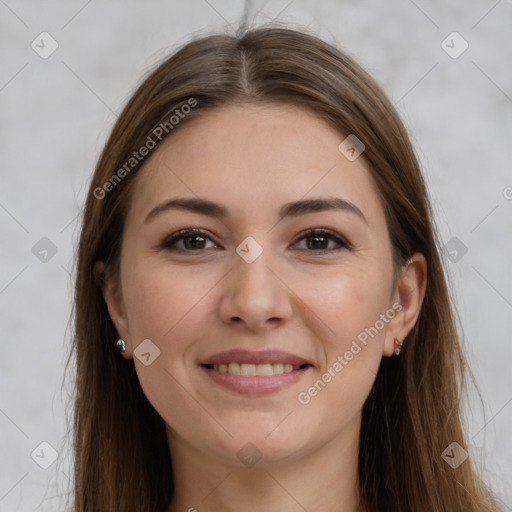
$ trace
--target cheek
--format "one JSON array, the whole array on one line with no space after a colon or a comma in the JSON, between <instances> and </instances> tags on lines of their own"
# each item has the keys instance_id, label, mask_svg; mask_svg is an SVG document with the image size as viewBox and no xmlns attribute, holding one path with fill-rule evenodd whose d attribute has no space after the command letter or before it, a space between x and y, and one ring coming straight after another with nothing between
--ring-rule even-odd
<instances>
[{"instance_id":1,"label":"cheek","mask_svg":"<svg viewBox=\"0 0 512 512\"><path fill-rule=\"evenodd\" d=\"M201 308L202 300L214 286L216 280L210 275L201 276L189 270L182 270L178 268L165 268L165 266L149 267L135 263L124 282L123 289L127 314L130 324L130 331L134 336L135 341L140 337L158 340L162 342L170 336L173 331L179 331L182 324L188 324Z\"/></svg>"},{"instance_id":2,"label":"cheek","mask_svg":"<svg viewBox=\"0 0 512 512\"><path fill-rule=\"evenodd\" d=\"M309 327L315 334L324 333L321 345L323 351L321 368L309 379L305 381L296 397L299 407L301 421L307 423L312 418L323 418L323 435L333 435L358 414L370 392L381 361L384 340L387 324L381 317L388 311L391 280L384 279L382 272L370 270L367 266L365 272L357 272L353 269L349 272L325 280L322 293L317 289L311 288L311 293L303 300L314 309L316 316L315 324ZM393 317L388 315L388 321Z\"/></svg>"},{"instance_id":3,"label":"cheek","mask_svg":"<svg viewBox=\"0 0 512 512\"><path fill-rule=\"evenodd\" d=\"M195 393L190 371L192 367L197 343L204 339L207 324L214 318L210 309L214 288L219 279L212 270L203 272L191 267L181 268L160 263L156 265L142 259L138 260L127 257L125 278L123 282L123 292L132 340L135 348L143 339L150 339L160 350L159 356L149 366L145 366L135 355L134 362L141 387L153 406L169 425L183 434L191 430L192 417L199 423L205 411L189 397ZM187 414L175 414L176 410L187 411Z\"/></svg>"},{"instance_id":4,"label":"cheek","mask_svg":"<svg viewBox=\"0 0 512 512\"><path fill-rule=\"evenodd\" d=\"M160 262L156 263L128 258L126 260L126 276L123 280L123 293L130 331L134 347L144 339L151 339L162 352L174 355L181 354L181 358L187 350L199 337L199 331L208 322L213 321L212 312L206 308L211 307L211 297L221 275L218 276L216 271L208 270L206 265L201 271L198 267L179 267Z\"/></svg>"},{"instance_id":5,"label":"cheek","mask_svg":"<svg viewBox=\"0 0 512 512\"><path fill-rule=\"evenodd\" d=\"M325 274L302 278L301 297L306 305L313 311L309 328L315 335L320 337L322 351L319 370L303 386L296 398L306 416L320 417L333 408L340 411L339 415L326 420L325 426L330 425L334 430L359 411L370 392L380 364L387 325L394 315L389 302L393 281L391 258L382 257L378 259L361 261Z\"/></svg>"},{"instance_id":6,"label":"cheek","mask_svg":"<svg viewBox=\"0 0 512 512\"><path fill-rule=\"evenodd\" d=\"M307 277L301 276L300 297L304 302L315 314L316 327L311 326L313 332L322 332L326 334L321 338L329 359L343 351L348 350L353 340L363 333L359 338L364 338L364 333L376 323L389 307L389 301L392 284L392 272L377 262L372 266L365 264L356 264L338 269L331 269L327 272L322 274L313 274ZM378 326L383 335L385 330L379 321Z\"/></svg>"}]
</instances>

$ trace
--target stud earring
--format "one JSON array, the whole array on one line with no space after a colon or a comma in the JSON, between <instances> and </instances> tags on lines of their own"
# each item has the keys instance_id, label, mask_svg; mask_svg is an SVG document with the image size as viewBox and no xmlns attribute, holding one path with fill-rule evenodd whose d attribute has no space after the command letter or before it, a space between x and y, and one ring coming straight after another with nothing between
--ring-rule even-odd
<instances>
[{"instance_id":1,"label":"stud earring","mask_svg":"<svg viewBox=\"0 0 512 512\"><path fill-rule=\"evenodd\" d=\"M394 351L395 355L399 355L401 351L403 343L403 341L401 341L397 338L394 339L394 344L395 346Z\"/></svg>"},{"instance_id":2,"label":"stud earring","mask_svg":"<svg viewBox=\"0 0 512 512\"><path fill-rule=\"evenodd\" d=\"M118 352L122 354L125 352L126 352L126 344L124 340L122 339L118 339L118 340L116 343L116 348Z\"/></svg>"}]
</instances>

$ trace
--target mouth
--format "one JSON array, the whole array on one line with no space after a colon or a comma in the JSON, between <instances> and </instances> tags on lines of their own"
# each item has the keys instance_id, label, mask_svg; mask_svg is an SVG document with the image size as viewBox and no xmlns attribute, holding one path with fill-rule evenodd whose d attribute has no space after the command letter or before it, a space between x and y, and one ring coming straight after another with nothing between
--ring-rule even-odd
<instances>
[{"instance_id":1,"label":"mouth","mask_svg":"<svg viewBox=\"0 0 512 512\"><path fill-rule=\"evenodd\" d=\"M263 395L277 392L297 382L309 371L313 368L313 364L302 358L285 352L275 350L259 351L234 350L217 354L198 364L209 378L221 386L239 394L250 395Z\"/></svg>"},{"instance_id":2,"label":"mouth","mask_svg":"<svg viewBox=\"0 0 512 512\"><path fill-rule=\"evenodd\" d=\"M312 366L308 363L300 365L294 365L287 363L272 363L256 364L231 362L227 364L207 364L201 365L209 370L245 377L267 377L285 374L297 371Z\"/></svg>"}]
</instances>

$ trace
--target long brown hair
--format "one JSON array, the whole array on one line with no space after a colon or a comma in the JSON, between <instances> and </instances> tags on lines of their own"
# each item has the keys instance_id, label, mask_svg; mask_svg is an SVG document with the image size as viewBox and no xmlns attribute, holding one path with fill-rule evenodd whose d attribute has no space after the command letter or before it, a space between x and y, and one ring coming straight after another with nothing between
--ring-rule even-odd
<instances>
[{"instance_id":1,"label":"long brown hair","mask_svg":"<svg viewBox=\"0 0 512 512\"><path fill-rule=\"evenodd\" d=\"M99 159L87 197L79 245L75 297L75 335L72 355L76 366L76 393L74 413L74 512L164 511L173 497L173 477L164 421L151 406L139 385L133 362L119 357L114 348L118 336L105 305L94 264L101 259L111 269L118 268L123 227L134 179L145 160L127 165L134 152L151 141L158 143L156 128L167 125L166 138L181 125L219 105L230 103L284 102L309 107L345 135L354 133L365 145L364 157L368 162L386 213L396 269L415 252L424 254L428 267L428 281L420 317L408 337L400 357L383 358L373 388L363 407L359 455L360 490L364 506L371 512L450 511L496 511L497 505L477 475L470 457L454 469L441 457L444 450L454 441L468 450L462 427L461 395L465 369L435 232L425 184L408 135L394 108L374 80L348 56L310 34L274 25L251 30L240 30L236 36L211 35L195 39L171 55L144 80L121 113ZM176 127L168 123L174 112L194 103Z\"/></svg>"}]
</instances>

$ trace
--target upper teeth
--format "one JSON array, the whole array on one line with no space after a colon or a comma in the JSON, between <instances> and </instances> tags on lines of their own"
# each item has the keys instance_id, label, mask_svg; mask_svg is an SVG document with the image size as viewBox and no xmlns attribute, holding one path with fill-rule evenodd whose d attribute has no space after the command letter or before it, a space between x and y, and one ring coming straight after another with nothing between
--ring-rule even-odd
<instances>
[{"instance_id":1,"label":"upper teeth","mask_svg":"<svg viewBox=\"0 0 512 512\"><path fill-rule=\"evenodd\" d=\"M264 364L241 364L233 362L228 364L213 364L213 370L224 373L228 373L236 375L240 375L245 377L260 376L269 376L282 374L291 372L300 368L300 366L294 366L290 364L284 364L280 363L272 364L268 363Z\"/></svg>"}]
</instances>

